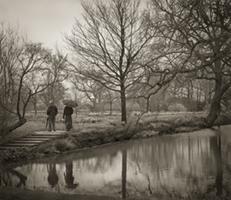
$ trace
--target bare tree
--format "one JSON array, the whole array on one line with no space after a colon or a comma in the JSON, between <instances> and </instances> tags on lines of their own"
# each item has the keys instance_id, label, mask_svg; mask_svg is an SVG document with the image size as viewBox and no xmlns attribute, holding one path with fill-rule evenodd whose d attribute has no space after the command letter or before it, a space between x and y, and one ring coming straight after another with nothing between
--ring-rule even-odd
<instances>
[{"instance_id":1,"label":"bare tree","mask_svg":"<svg viewBox=\"0 0 231 200\"><path fill-rule=\"evenodd\" d=\"M121 121L127 122L126 104L127 89L142 78L143 74L143 68L140 64L143 57L148 58L146 55L153 40L155 33L149 23L150 21L146 19L146 12L141 9L140 2L139 0L111 0L106 2L100 1L89 2L83 4L84 15L83 13L84 24L77 21L72 31L72 35L66 38L68 43L74 52L78 53L79 64L75 68L76 72L84 76L92 79L98 82L110 90L119 92L121 103Z\"/></svg>"},{"instance_id":2,"label":"bare tree","mask_svg":"<svg viewBox=\"0 0 231 200\"><path fill-rule=\"evenodd\" d=\"M175 77L177 73L173 71L167 70L166 68L162 70L163 69L158 69L152 66L153 67L145 67L145 72L143 78L130 89L129 94L130 92L130 97L133 98L144 99L146 103L146 112L149 112L150 110L150 105L151 97L157 94L163 88L169 85L169 84Z\"/></svg>"},{"instance_id":3,"label":"bare tree","mask_svg":"<svg viewBox=\"0 0 231 200\"><path fill-rule=\"evenodd\" d=\"M170 0L160 1L156 0L152 0L155 9L158 9L161 14L162 22L162 36L177 46L180 46L185 52L180 58L187 57L187 59L182 59L182 63L185 64L181 72L194 72L195 78L200 79L211 80L214 84L214 91L210 108L206 123L208 127L212 126L219 115L221 108L220 103L223 96L231 85L231 69L230 71L231 63L230 51L231 43L231 12L230 14L231 6L231 2L227 0L191 0L193 1Z\"/></svg>"},{"instance_id":4,"label":"bare tree","mask_svg":"<svg viewBox=\"0 0 231 200\"><path fill-rule=\"evenodd\" d=\"M21 39L17 33L11 28L7 27L3 24L1 24L0 31L0 73L1 83L0 87L1 93L1 103L8 104L12 104L13 102L14 97L15 93L15 81L14 76L13 76L16 70L16 66L18 61L18 57L22 52L22 48L20 45Z\"/></svg>"},{"instance_id":5,"label":"bare tree","mask_svg":"<svg viewBox=\"0 0 231 200\"><path fill-rule=\"evenodd\" d=\"M106 90L105 87L98 82L86 77L84 77L80 75L74 75L72 78L72 82L76 90L83 93L86 98L90 103L92 105L91 108L92 111L97 111L97 110L96 106L102 102L103 94Z\"/></svg>"},{"instance_id":6,"label":"bare tree","mask_svg":"<svg viewBox=\"0 0 231 200\"><path fill-rule=\"evenodd\" d=\"M5 129L9 124L8 123L10 118L10 114L5 108L6 104L8 106L13 105L14 101L15 89L16 85L13 73L15 70L15 64L17 61L18 54L19 56L21 52L21 49L19 45L18 45L20 38L17 34L12 28L8 27L3 24L1 24L0 29L0 82L0 94L1 92L0 101L0 131L1 133L5 133Z\"/></svg>"},{"instance_id":7,"label":"bare tree","mask_svg":"<svg viewBox=\"0 0 231 200\"><path fill-rule=\"evenodd\" d=\"M119 97L116 92L107 89L104 95L104 100L105 98L106 103L109 103L109 115L112 115L113 109L113 102L115 102L118 98L119 100Z\"/></svg>"},{"instance_id":8,"label":"bare tree","mask_svg":"<svg viewBox=\"0 0 231 200\"><path fill-rule=\"evenodd\" d=\"M13 29L8 29L3 26L1 27L0 42L0 58L1 72L0 76L2 81L1 88L0 89L3 93L0 98L0 105L1 109L10 114L17 117L17 120L10 120L13 121L10 125L8 124L4 131L6 133L12 131L26 122L25 113L26 115L26 109L29 103L33 97L45 90L56 80L58 72L60 73L61 68L57 69L57 71L48 82L44 78L50 70L51 64L51 53L43 48L41 44L26 43Z\"/></svg>"},{"instance_id":9,"label":"bare tree","mask_svg":"<svg viewBox=\"0 0 231 200\"><path fill-rule=\"evenodd\" d=\"M16 112L18 117L20 121L25 119L26 108L29 102L32 97L33 96L45 89L44 85L39 81L41 81L40 76L37 75L43 75L39 73L42 73L43 66L47 60L49 55L45 50L43 50L40 44L26 44L24 49L23 49L22 53L18 58L18 63L19 61L18 68L18 74L17 72L18 80L17 94L16 107ZM30 83L33 82L33 84Z\"/></svg>"},{"instance_id":10,"label":"bare tree","mask_svg":"<svg viewBox=\"0 0 231 200\"><path fill-rule=\"evenodd\" d=\"M63 99L65 92L66 88L64 87L63 82L68 78L67 65L67 56L62 55L58 50L55 54L51 54L50 62L50 66L47 72L44 76L45 78L45 82L49 85L46 90L39 94L38 98L47 106L49 105L49 101L53 100L52 101L58 104L61 99ZM50 81L55 80L52 82Z\"/></svg>"},{"instance_id":11,"label":"bare tree","mask_svg":"<svg viewBox=\"0 0 231 200\"><path fill-rule=\"evenodd\" d=\"M112 107L113 101L117 98L118 95L116 96L114 91L108 89L98 82L90 78L80 75L75 74L75 75L72 76L72 82L74 86L77 91L83 93L83 94L85 97L85 99L89 101L91 105L91 110L94 111L103 111L104 108L103 108L105 104L109 103L110 116L112 113Z\"/></svg>"}]
</instances>

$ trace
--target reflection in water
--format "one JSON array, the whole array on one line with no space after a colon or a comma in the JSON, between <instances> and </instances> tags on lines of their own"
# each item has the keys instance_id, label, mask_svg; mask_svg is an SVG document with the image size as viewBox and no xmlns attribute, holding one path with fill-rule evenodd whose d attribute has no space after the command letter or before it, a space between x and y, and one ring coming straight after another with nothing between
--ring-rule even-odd
<instances>
[{"instance_id":1,"label":"reflection in water","mask_svg":"<svg viewBox=\"0 0 231 200\"><path fill-rule=\"evenodd\" d=\"M120 196L124 199L128 196L151 196L175 194L184 197L194 193L205 193L211 191L216 191L217 195L224 193L224 185L228 185L228 168L231 172L230 156L227 152L231 152L231 137L227 134L222 133L222 137L211 130L209 136L205 133L201 134L165 136L149 139L132 141L122 144L109 146L72 154L56 160L56 164L39 163L35 163L16 168L19 173L26 174L27 180L26 188L34 190L41 190L50 191L52 186L54 192L105 195ZM15 186L15 180L11 179L13 185ZM224 164L226 172L222 169Z\"/></svg>"},{"instance_id":2,"label":"reflection in water","mask_svg":"<svg viewBox=\"0 0 231 200\"><path fill-rule=\"evenodd\" d=\"M127 174L127 152L125 148L123 151L122 149L122 199L126 199L126 190Z\"/></svg>"},{"instance_id":3,"label":"reflection in water","mask_svg":"<svg viewBox=\"0 0 231 200\"><path fill-rule=\"evenodd\" d=\"M27 177L21 173L16 170L12 169L10 169L0 168L0 187L3 187L14 186L19 188L20 187L26 186L26 183ZM14 181L15 177L18 180Z\"/></svg>"},{"instance_id":4,"label":"reflection in water","mask_svg":"<svg viewBox=\"0 0 231 200\"><path fill-rule=\"evenodd\" d=\"M48 176L47 178L48 182L52 188L56 186L58 182L59 179L57 173L56 168L56 164L55 164L51 163L53 164L48 164L47 167Z\"/></svg>"},{"instance_id":5,"label":"reflection in water","mask_svg":"<svg viewBox=\"0 0 231 200\"><path fill-rule=\"evenodd\" d=\"M74 179L75 179L73 175L73 163L71 162L67 162L66 165L66 173L64 173L64 174L66 185L67 188L72 189L76 188L78 185L77 183L74 183Z\"/></svg>"},{"instance_id":6,"label":"reflection in water","mask_svg":"<svg viewBox=\"0 0 231 200\"><path fill-rule=\"evenodd\" d=\"M182 195L193 191L204 190L208 180L208 178L213 172L213 155L210 154L209 143L209 137L187 137L168 137L158 138L154 141L147 141L144 143L140 144L137 150L137 144L133 145L128 152L128 160L131 160L133 164L133 168L137 169L136 172L137 175L133 174L128 177L129 181L133 182L133 186L137 189L141 191L141 195L146 194L150 195L153 194L172 193L173 191ZM132 192L136 195L135 191L129 191Z\"/></svg>"},{"instance_id":7,"label":"reflection in water","mask_svg":"<svg viewBox=\"0 0 231 200\"><path fill-rule=\"evenodd\" d=\"M216 192L217 196L221 196L222 195L223 185L223 174L222 163L221 146L221 135L218 131L217 136L213 137L210 138L211 145L210 146L215 158L216 173L215 184L216 188Z\"/></svg>"},{"instance_id":8,"label":"reflection in water","mask_svg":"<svg viewBox=\"0 0 231 200\"><path fill-rule=\"evenodd\" d=\"M217 138L217 162L216 160L217 166L216 182L217 191L217 195L220 196L222 195L223 185L223 175L222 162L221 147L221 135L218 135Z\"/></svg>"}]
</instances>

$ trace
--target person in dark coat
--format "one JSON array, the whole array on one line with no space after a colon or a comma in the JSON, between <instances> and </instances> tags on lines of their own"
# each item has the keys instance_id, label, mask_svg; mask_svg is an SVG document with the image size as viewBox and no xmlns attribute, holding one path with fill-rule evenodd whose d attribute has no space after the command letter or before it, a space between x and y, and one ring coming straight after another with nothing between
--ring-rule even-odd
<instances>
[{"instance_id":1,"label":"person in dark coat","mask_svg":"<svg viewBox=\"0 0 231 200\"><path fill-rule=\"evenodd\" d=\"M65 121L66 130L69 131L71 128L72 130L72 119L73 109L72 107L67 105L66 107L65 105L63 116L63 118Z\"/></svg>"},{"instance_id":2,"label":"person in dark coat","mask_svg":"<svg viewBox=\"0 0 231 200\"><path fill-rule=\"evenodd\" d=\"M56 131L55 126L55 120L57 113L58 115L58 110L56 106L55 106L53 102L50 102L50 104L47 110L47 114L48 116L47 120L48 124L48 131Z\"/></svg>"}]
</instances>

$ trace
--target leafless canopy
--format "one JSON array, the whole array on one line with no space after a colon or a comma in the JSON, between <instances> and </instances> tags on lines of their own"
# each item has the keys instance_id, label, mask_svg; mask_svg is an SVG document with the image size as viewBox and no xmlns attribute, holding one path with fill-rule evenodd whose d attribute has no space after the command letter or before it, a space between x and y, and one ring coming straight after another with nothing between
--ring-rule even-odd
<instances>
[{"instance_id":1,"label":"leafless canopy","mask_svg":"<svg viewBox=\"0 0 231 200\"><path fill-rule=\"evenodd\" d=\"M25 122L26 109L29 103L33 97L37 94L42 92L55 82L62 72L63 69L62 64L64 59L60 60L58 64L53 62L52 54L48 49L43 48L41 44L27 42L20 36L17 33L14 29L2 25L0 28L0 76L1 82L0 89L1 93L0 102L0 109L12 114L16 115L19 121L18 125ZM47 74L51 74L49 80L46 80Z\"/></svg>"}]
</instances>

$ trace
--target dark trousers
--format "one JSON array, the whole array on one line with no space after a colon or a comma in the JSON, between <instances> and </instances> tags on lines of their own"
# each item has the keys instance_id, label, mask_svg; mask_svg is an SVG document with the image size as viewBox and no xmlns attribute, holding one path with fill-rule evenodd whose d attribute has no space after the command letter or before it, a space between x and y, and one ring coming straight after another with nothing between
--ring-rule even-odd
<instances>
[{"instance_id":1,"label":"dark trousers","mask_svg":"<svg viewBox=\"0 0 231 200\"><path fill-rule=\"evenodd\" d=\"M66 130L69 131L72 127L72 119L71 115L65 115L65 122Z\"/></svg>"},{"instance_id":2,"label":"dark trousers","mask_svg":"<svg viewBox=\"0 0 231 200\"><path fill-rule=\"evenodd\" d=\"M48 131L53 131L51 130L56 131L55 126L55 116L48 116Z\"/></svg>"}]
</instances>

